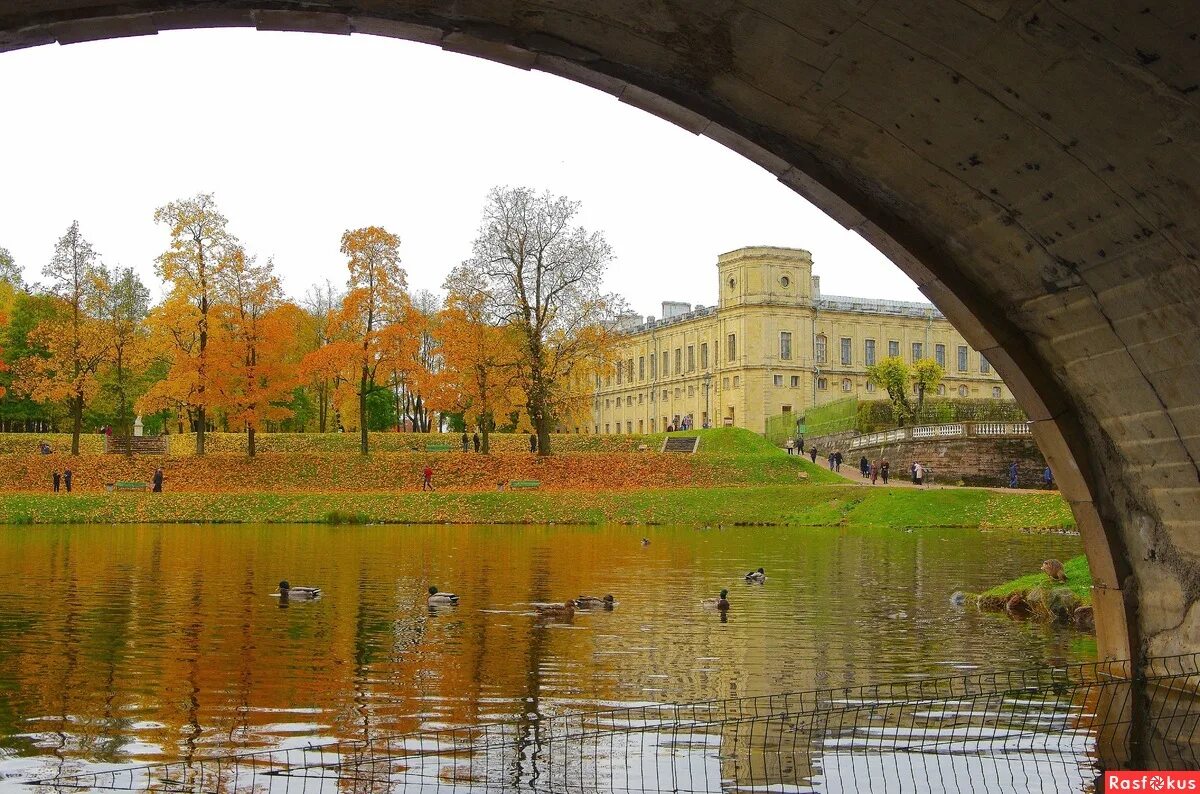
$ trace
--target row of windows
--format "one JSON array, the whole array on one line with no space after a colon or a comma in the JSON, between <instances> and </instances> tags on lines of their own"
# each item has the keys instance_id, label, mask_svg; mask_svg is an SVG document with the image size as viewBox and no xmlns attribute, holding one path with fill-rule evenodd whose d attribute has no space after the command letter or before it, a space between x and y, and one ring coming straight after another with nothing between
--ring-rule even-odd
<instances>
[{"instance_id":1,"label":"row of windows","mask_svg":"<svg viewBox=\"0 0 1200 794\"><path fill-rule=\"evenodd\" d=\"M849 378L843 378L840 385L843 392L852 392L854 388L854 381ZM817 380L817 390L824 391L829 390L829 379L820 376ZM958 385L957 390L958 397L967 397L971 391L967 385ZM938 396L946 396L948 392L946 384L939 384L936 391ZM1002 388L996 385L992 390L992 397L999 400L1002 396ZM877 390L875 384L869 381L865 385L865 390L869 393L873 393ZM775 386L780 386L779 376L776 376ZM917 387L914 385L914 394Z\"/></svg>"},{"instance_id":2,"label":"row of windows","mask_svg":"<svg viewBox=\"0 0 1200 794\"><path fill-rule=\"evenodd\" d=\"M853 363L852 347L854 341L849 337L840 337L840 364L850 367ZM818 364L828 363L828 338L823 334L819 334L815 341L815 356ZM866 366L873 366L876 362L876 339L865 339L863 362ZM780 332L780 359L791 360L792 341L790 332ZM969 347L960 344L957 348L957 372L967 372L969 367ZM945 344L934 344L934 359L944 370L947 366L947 349ZM913 342L910 349L911 361L915 362L925 357L926 351L923 342ZM887 340L887 353L890 358L900 356L900 342L896 340ZM984 374L991 373L990 364L983 355L979 355L979 371Z\"/></svg>"},{"instance_id":3,"label":"row of windows","mask_svg":"<svg viewBox=\"0 0 1200 794\"><path fill-rule=\"evenodd\" d=\"M666 417L662 417L662 426L665 430L670 427L681 427L682 416L675 415L673 419ZM616 421L615 425L605 423L604 428L604 434L613 434L615 426L615 435L623 432L621 423ZM645 421L638 419L637 424L637 433L641 434L647 431ZM625 421L624 432L628 434L634 434L634 426L632 421ZM652 417L649 421L649 432L656 433L656 420ZM707 414L702 412L701 426L707 426ZM594 429L595 434L601 434L600 424L595 424ZM689 413L687 417L689 422L694 422L693 416Z\"/></svg>"},{"instance_id":4,"label":"row of windows","mask_svg":"<svg viewBox=\"0 0 1200 794\"><path fill-rule=\"evenodd\" d=\"M696 345L674 348L674 372L676 375L696 371ZM627 378L630 383L634 382L635 360L631 358L616 364L616 384L621 385ZM672 371L671 365L672 361L671 351L664 351L661 355L661 367L662 377L669 377ZM700 343L699 348L699 365L701 369L709 369L709 343ZM643 382L646 378L646 356L641 356L636 360L637 380ZM652 354L649 358L649 375L652 380L658 377L659 357ZM736 356L736 334L729 334L727 340L728 359L732 361ZM601 377L596 375L596 387L601 387ZM611 377L606 380L606 385L611 385L612 381ZM686 369L684 357L686 353Z\"/></svg>"}]
</instances>

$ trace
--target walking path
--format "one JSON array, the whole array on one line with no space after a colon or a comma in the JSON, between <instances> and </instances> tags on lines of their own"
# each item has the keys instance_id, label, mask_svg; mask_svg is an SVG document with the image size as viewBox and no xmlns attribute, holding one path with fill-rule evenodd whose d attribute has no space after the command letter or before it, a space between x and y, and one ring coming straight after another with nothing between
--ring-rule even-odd
<instances>
[{"instance_id":1,"label":"walking path","mask_svg":"<svg viewBox=\"0 0 1200 794\"><path fill-rule=\"evenodd\" d=\"M935 482L927 482L919 487L912 482L910 470L906 467L892 469L887 487L938 489L954 489L961 488L977 490L985 490L1004 493L1026 493L1041 489L1021 488L1016 489L998 486L964 486ZM872 486L870 479L864 479L857 467L857 462L846 461L842 465L840 471L833 472L851 483L868 487ZM818 456L817 465L827 466L827 461ZM883 479L878 479L874 486L884 487Z\"/></svg>"}]
</instances>

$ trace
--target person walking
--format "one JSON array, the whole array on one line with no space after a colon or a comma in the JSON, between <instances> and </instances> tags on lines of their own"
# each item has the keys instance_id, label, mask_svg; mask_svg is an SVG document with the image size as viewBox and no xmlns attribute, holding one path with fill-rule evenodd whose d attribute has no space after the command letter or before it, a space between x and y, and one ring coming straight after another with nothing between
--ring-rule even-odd
<instances>
[{"instance_id":1,"label":"person walking","mask_svg":"<svg viewBox=\"0 0 1200 794\"><path fill-rule=\"evenodd\" d=\"M919 486L923 485L924 477L925 476L924 467L918 462L914 462L914 481L915 485Z\"/></svg>"},{"instance_id":2,"label":"person walking","mask_svg":"<svg viewBox=\"0 0 1200 794\"><path fill-rule=\"evenodd\" d=\"M60 490L60 486L61 476L60 472L56 469L53 473L53 492L58 493Z\"/></svg>"},{"instance_id":3,"label":"person walking","mask_svg":"<svg viewBox=\"0 0 1200 794\"><path fill-rule=\"evenodd\" d=\"M870 464L870 478L872 485L875 485L877 481L879 470L878 464L874 462Z\"/></svg>"},{"instance_id":4,"label":"person walking","mask_svg":"<svg viewBox=\"0 0 1200 794\"><path fill-rule=\"evenodd\" d=\"M842 453L839 451L834 454L835 471L840 473L840 467L844 461Z\"/></svg>"},{"instance_id":5,"label":"person walking","mask_svg":"<svg viewBox=\"0 0 1200 794\"><path fill-rule=\"evenodd\" d=\"M831 452L828 457L828 463L830 472L835 470L835 453Z\"/></svg>"},{"instance_id":6,"label":"person walking","mask_svg":"<svg viewBox=\"0 0 1200 794\"><path fill-rule=\"evenodd\" d=\"M859 468L863 479L867 479L870 475L870 464L866 456L864 455L860 457Z\"/></svg>"},{"instance_id":7,"label":"person walking","mask_svg":"<svg viewBox=\"0 0 1200 794\"><path fill-rule=\"evenodd\" d=\"M464 429L461 438L461 445L463 454L469 452L469 438L467 434Z\"/></svg>"},{"instance_id":8,"label":"person walking","mask_svg":"<svg viewBox=\"0 0 1200 794\"><path fill-rule=\"evenodd\" d=\"M1008 487L1014 489L1018 488L1019 484L1018 469L1018 465L1017 461L1013 461L1010 465L1008 471Z\"/></svg>"},{"instance_id":9,"label":"person walking","mask_svg":"<svg viewBox=\"0 0 1200 794\"><path fill-rule=\"evenodd\" d=\"M433 469L427 464L423 471L423 478L422 491L433 491L434 489L432 483Z\"/></svg>"},{"instance_id":10,"label":"person walking","mask_svg":"<svg viewBox=\"0 0 1200 794\"><path fill-rule=\"evenodd\" d=\"M473 435L473 439L474 451L479 454L481 447L481 443L479 433L475 432Z\"/></svg>"},{"instance_id":11,"label":"person walking","mask_svg":"<svg viewBox=\"0 0 1200 794\"><path fill-rule=\"evenodd\" d=\"M888 484L890 469L890 464L886 459L882 461L880 468L880 475L884 485Z\"/></svg>"},{"instance_id":12,"label":"person walking","mask_svg":"<svg viewBox=\"0 0 1200 794\"><path fill-rule=\"evenodd\" d=\"M1043 485L1045 489L1049 490L1053 488L1054 481L1053 480L1053 474L1051 469L1048 465L1044 468L1043 475Z\"/></svg>"},{"instance_id":13,"label":"person walking","mask_svg":"<svg viewBox=\"0 0 1200 794\"><path fill-rule=\"evenodd\" d=\"M531 453L536 453L538 449L538 436L534 433L530 433L530 449Z\"/></svg>"},{"instance_id":14,"label":"person walking","mask_svg":"<svg viewBox=\"0 0 1200 794\"><path fill-rule=\"evenodd\" d=\"M818 453L817 449L814 444L810 450L810 457L813 464L815 464L816 458Z\"/></svg>"},{"instance_id":15,"label":"person walking","mask_svg":"<svg viewBox=\"0 0 1200 794\"><path fill-rule=\"evenodd\" d=\"M63 480L66 492L68 493L72 492L73 473L70 468L65 468L63 475Z\"/></svg>"},{"instance_id":16,"label":"person walking","mask_svg":"<svg viewBox=\"0 0 1200 794\"><path fill-rule=\"evenodd\" d=\"M912 484L917 485L917 464L914 460L910 465L910 475Z\"/></svg>"},{"instance_id":17,"label":"person walking","mask_svg":"<svg viewBox=\"0 0 1200 794\"><path fill-rule=\"evenodd\" d=\"M163 470L161 467L157 467L152 478L152 493L161 493L164 479Z\"/></svg>"}]
</instances>

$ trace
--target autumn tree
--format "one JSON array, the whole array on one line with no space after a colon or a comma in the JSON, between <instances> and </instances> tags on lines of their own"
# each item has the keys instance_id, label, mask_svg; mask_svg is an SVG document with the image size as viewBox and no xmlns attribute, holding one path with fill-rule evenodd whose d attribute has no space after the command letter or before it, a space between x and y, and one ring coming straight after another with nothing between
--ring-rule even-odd
<instances>
[{"instance_id":1,"label":"autumn tree","mask_svg":"<svg viewBox=\"0 0 1200 794\"><path fill-rule=\"evenodd\" d=\"M527 188L496 187L490 191L471 257L452 271L449 282L453 289L471 285L485 296L488 312L516 329L521 339L522 357L520 371L529 417L537 431L540 455L550 454L550 431L556 419L576 412L591 397L578 385L586 380L586 373L604 365L613 354L616 336L609 331L620 308L618 298L601 292L601 281L613 253L602 235L575 224L580 203Z\"/></svg>"},{"instance_id":2,"label":"autumn tree","mask_svg":"<svg viewBox=\"0 0 1200 794\"><path fill-rule=\"evenodd\" d=\"M187 313L195 324L194 333L185 333L179 338L187 340L187 347L176 345L168 380L173 382L167 391L185 400L186 407L192 413L196 428L196 454L203 455L208 410L213 400L208 362L210 321L215 285L238 243L227 230L227 220L218 210L212 194L199 194L194 197L172 202L155 210L154 221L168 226L171 246L156 261L157 274L170 284L176 303L192 305L196 311Z\"/></svg>"},{"instance_id":3,"label":"autumn tree","mask_svg":"<svg viewBox=\"0 0 1200 794\"><path fill-rule=\"evenodd\" d=\"M42 272L48 279L48 291L60 305L62 311L37 325L31 336L45 349L47 355L23 359L18 374L18 388L35 399L65 403L72 428L72 455L78 455L84 408L98 388L97 371L109 352L109 338L94 314L102 300L100 293L99 267L94 249L82 234L76 220L57 242L53 256Z\"/></svg>"},{"instance_id":4,"label":"autumn tree","mask_svg":"<svg viewBox=\"0 0 1200 794\"><path fill-rule=\"evenodd\" d=\"M328 279L322 284L313 284L306 293L303 302L303 307L308 316L304 324L302 334L306 340L304 354L319 350L332 342L332 316L343 298ZM329 426L330 409L333 403L333 391L337 385L339 368L319 367L306 372L310 386L314 390L318 406L318 432L325 433Z\"/></svg>"},{"instance_id":5,"label":"autumn tree","mask_svg":"<svg viewBox=\"0 0 1200 794\"><path fill-rule=\"evenodd\" d=\"M912 374L906 362L900 356L891 356L882 359L867 368L867 380L887 392L892 410L893 416L899 426L903 426L912 414L912 408L908 396Z\"/></svg>"},{"instance_id":6,"label":"autumn tree","mask_svg":"<svg viewBox=\"0 0 1200 794\"><path fill-rule=\"evenodd\" d=\"M306 362L308 371L325 370L337 362L351 362L356 374L356 390L361 454L369 454L367 399L377 388L377 373L389 371L393 363L408 358L411 339L401 324L407 305L405 270L400 267L399 238L378 226L345 231L341 241L341 252L347 256L349 275L347 292L335 319L338 341L329 344Z\"/></svg>"},{"instance_id":7,"label":"autumn tree","mask_svg":"<svg viewBox=\"0 0 1200 794\"><path fill-rule=\"evenodd\" d=\"M527 400L520 386L520 367L523 360L521 337L514 327L502 323L488 313L489 301L483 292L462 284L462 292L451 292L439 319L438 328L439 349L447 377L456 399L456 407L479 428L482 438L482 453L490 453L489 438L497 424L496 417L505 417L522 409Z\"/></svg>"},{"instance_id":8,"label":"autumn tree","mask_svg":"<svg viewBox=\"0 0 1200 794\"><path fill-rule=\"evenodd\" d=\"M0 247L0 282L5 282L12 288L17 290L21 289L23 285L21 268L15 262L11 254L7 249Z\"/></svg>"},{"instance_id":9,"label":"autumn tree","mask_svg":"<svg viewBox=\"0 0 1200 794\"><path fill-rule=\"evenodd\" d=\"M256 455L256 432L265 422L285 419L293 413L284 403L295 381L287 360L289 349L294 343L299 324L299 308L284 302L282 288L270 259L262 266L238 247L229 252L225 265L215 277L215 286L220 299L216 311L223 343L212 357L213 381L221 397L221 403L235 424L243 426L247 432L249 457Z\"/></svg>"},{"instance_id":10,"label":"autumn tree","mask_svg":"<svg viewBox=\"0 0 1200 794\"><path fill-rule=\"evenodd\" d=\"M109 352L101 377L102 390L110 394L116 404L116 427L120 435L129 438L132 434L132 405L135 391L148 362L145 341L147 333L144 324L149 308L149 291L132 268L118 267L110 270L102 268L97 271L98 295L97 303L99 326L108 339ZM132 454L132 447L127 444L127 454Z\"/></svg>"},{"instance_id":11,"label":"autumn tree","mask_svg":"<svg viewBox=\"0 0 1200 794\"><path fill-rule=\"evenodd\" d=\"M447 409L453 401L452 391L445 375L437 338L441 300L427 290L421 290L411 297L405 308L401 323L405 331L406 350L412 354L410 359L394 359L389 370L389 385L392 389L398 430L409 424L415 432L430 432L433 428L435 414Z\"/></svg>"},{"instance_id":12,"label":"autumn tree","mask_svg":"<svg viewBox=\"0 0 1200 794\"><path fill-rule=\"evenodd\" d=\"M943 379L945 374L944 368L933 359L924 358L914 362L910 376L912 384L915 388L917 399L914 413L914 417L919 417L923 408L926 394L931 391L935 391Z\"/></svg>"}]
</instances>

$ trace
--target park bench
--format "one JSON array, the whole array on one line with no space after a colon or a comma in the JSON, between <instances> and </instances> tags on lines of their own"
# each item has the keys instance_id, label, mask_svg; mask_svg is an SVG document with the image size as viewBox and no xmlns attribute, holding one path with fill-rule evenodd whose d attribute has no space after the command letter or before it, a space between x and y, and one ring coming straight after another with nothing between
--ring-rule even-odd
<instances>
[{"instance_id":1,"label":"park bench","mask_svg":"<svg viewBox=\"0 0 1200 794\"><path fill-rule=\"evenodd\" d=\"M510 490L519 489L536 489L540 487L540 481L534 480L511 480L509 483Z\"/></svg>"},{"instance_id":2,"label":"park bench","mask_svg":"<svg viewBox=\"0 0 1200 794\"><path fill-rule=\"evenodd\" d=\"M443 443L432 443L428 444L427 443L425 448L427 452L449 452L451 449L451 445Z\"/></svg>"},{"instance_id":3,"label":"park bench","mask_svg":"<svg viewBox=\"0 0 1200 794\"><path fill-rule=\"evenodd\" d=\"M107 490L111 492L130 491L145 491L149 488L147 482L133 481L119 481L107 485Z\"/></svg>"}]
</instances>

